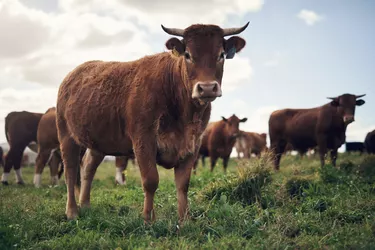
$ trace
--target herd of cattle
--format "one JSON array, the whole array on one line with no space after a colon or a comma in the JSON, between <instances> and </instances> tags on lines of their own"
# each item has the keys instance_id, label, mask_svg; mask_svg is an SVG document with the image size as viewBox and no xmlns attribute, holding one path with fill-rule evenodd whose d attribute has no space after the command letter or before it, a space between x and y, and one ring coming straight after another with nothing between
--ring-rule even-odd
<instances>
[{"instance_id":1,"label":"herd of cattle","mask_svg":"<svg viewBox=\"0 0 375 250\"><path fill-rule=\"evenodd\" d=\"M325 154L330 150L332 163L336 164L337 150L345 141L346 127L354 121L355 108L364 104L363 95L344 94L333 98L326 104L312 109L286 109L274 111L269 118L269 134L271 145L267 148L267 133L253 133L240 130L238 126L248 120L233 115L216 122L209 123L212 102L221 95L224 59L231 59L245 47L246 41L237 35L247 29L248 23L242 27L223 29L215 25L192 25L185 29L161 27L167 34L175 35L164 44L169 51L147 56L134 61L118 62L88 61L78 66L63 79L58 92L57 105L47 110L44 114L24 111L9 113L5 119L5 134L10 147L5 159L2 183L8 186L8 178L11 168L15 170L17 183L24 184L21 173L21 160L26 146L37 153L34 180L35 187L41 186L41 174L46 164L50 165L51 181L55 185L64 171L67 188L66 214L68 219L74 219L78 214L75 190L79 193L80 207L90 207L90 189L96 170L106 155L116 156L116 182L122 185L126 183L123 173L129 159L136 160L139 167L145 196L143 214L146 222L155 219L153 203L159 180L156 164L174 170L178 202L178 214L181 222L188 217L188 203L187 194L192 170L196 172L197 163L200 157L204 166L204 157L210 157L211 172L218 159L222 159L225 172L233 148L236 148L239 158L241 153L248 159L253 154L259 156L262 152L270 150L274 155L274 168L278 170L282 154L290 150L296 150L302 155L312 149L317 149L323 167ZM375 130L366 137L366 151L375 153Z\"/></svg>"}]
</instances>

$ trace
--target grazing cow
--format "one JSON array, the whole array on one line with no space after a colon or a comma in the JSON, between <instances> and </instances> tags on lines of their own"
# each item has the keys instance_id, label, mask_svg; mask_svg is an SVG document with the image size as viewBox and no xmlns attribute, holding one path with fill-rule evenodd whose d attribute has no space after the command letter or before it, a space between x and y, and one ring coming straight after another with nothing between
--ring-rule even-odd
<instances>
[{"instance_id":1,"label":"grazing cow","mask_svg":"<svg viewBox=\"0 0 375 250\"><path fill-rule=\"evenodd\" d=\"M2 177L2 182L4 185L8 185L8 178L10 171L13 166L16 173L16 182L19 184L25 184L22 178L21 167L21 162L23 157L23 153L26 147L31 143L36 141L36 133L39 122L42 115L41 113L33 113L25 111L17 112L16 111L8 114L5 118L5 130L6 138L9 144L9 150L5 158L5 162L4 169Z\"/></svg>"},{"instance_id":2,"label":"grazing cow","mask_svg":"<svg viewBox=\"0 0 375 250\"><path fill-rule=\"evenodd\" d=\"M204 163L204 158L209 156L211 161L211 172L212 172L216 164L218 158L222 158L223 160L224 173L226 173L228 162L237 137L240 132L239 127L239 123L247 121L247 118L240 119L234 114L228 118L222 117L221 121L210 123L210 125L204 133L201 146L199 150L199 154L202 158L202 163ZM194 174L196 173L196 169L198 160L197 158L194 165Z\"/></svg>"},{"instance_id":3,"label":"grazing cow","mask_svg":"<svg viewBox=\"0 0 375 250\"><path fill-rule=\"evenodd\" d=\"M181 223L188 214L188 204L187 195L191 173L201 142L201 136L209 121L211 110L211 102L222 95L221 86L223 72L224 58L231 58L245 46L245 40L235 35L227 40L224 37L241 33L248 24L240 28L223 29L215 25L202 25L198 24L182 29L162 27L165 32L171 35L182 37L182 41L175 37L171 38L166 42L166 47L173 52L164 52L148 56L129 62L114 62L92 61L81 64L66 76L59 89L57 104L57 120L58 134L64 163L67 186L67 198L66 213L68 220L77 217L78 211L73 188L79 163L80 145L88 148L83 164L84 172L79 200L81 207L90 207L90 196L91 184L97 168L105 155L128 156L135 154L140 170L145 197L143 214L146 223L155 219L153 204L155 192L158 186L159 178L156 163L168 169L174 168L178 205L178 213Z\"/></svg>"},{"instance_id":4,"label":"grazing cow","mask_svg":"<svg viewBox=\"0 0 375 250\"><path fill-rule=\"evenodd\" d=\"M366 135L366 136L364 144L366 150L368 154L375 154L375 130L374 130L370 132Z\"/></svg>"},{"instance_id":5,"label":"grazing cow","mask_svg":"<svg viewBox=\"0 0 375 250\"><path fill-rule=\"evenodd\" d=\"M359 151L361 156L364 150L364 143L362 142L347 142L345 143L346 147L346 152L354 152Z\"/></svg>"},{"instance_id":6,"label":"grazing cow","mask_svg":"<svg viewBox=\"0 0 375 250\"><path fill-rule=\"evenodd\" d=\"M41 183L41 175L46 164L50 161L51 181L52 185L57 185L60 178L62 174L64 168L61 157L57 132L56 119L56 107L50 107L41 118L38 126L37 137L38 145L33 147L34 152L38 153L36 160L34 179L34 183L35 187L40 187ZM126 180L123 172L127 166L127 157L116 157L116 174L115 179L116 183L120 185L124 185ZM80 156L81 160L85 153L87 149L82 148ZM61 162L61 169L58 174L58 167ZM134 164L134 157L133 162Z\"/></svg>"},{"instance_id":7,"label":"grazing cow","mask_svg":"<svg viewBox=\"0 0 375 250\"><path fill-rule=\"evenodd\" d=\"M3 152L4 154L3 149L0 145L0 166L4 166L3 161Z\"/></svg>"},{"instance_id":8,"label":"grazing cow","mask_svg":"<svg viewBox=\"0 0 375 250\"><path fill-rule=\"evenodd\" d=\"M253 153L257 156L260 157L261 153L262 152L267 150L267 144L266 140L267 138L267 134L265 133L260 133L262 134L251 132L240 131L239 135L237 138L235 145L236 150L238 154L238 159L240 159L240 153L243 153L244 157L250 159L252 153Z\"/></svg>"},{"instance_id":9,"label":"grazing cow","mask_svg":"<svg viewBox=\"0 0 375 250\"><path fill-rule=\"evenodd\" d=\"M274 162L274 168L278 171L282 152L283 153L287 143L290 143L295 150L305 152L312 147L318 146L320 156L321 166L324 166L324 157L328 150L332 150L331 155L332 164L336 167L337 150L345 141L345 134L347 126L354 121L355 107L363 105L366 102L362 99L356 100L364 95L359 96L348 94L344 94L339 97L330 98L332 101L322 106L309 109L286 109L275 111L271 114L269 121L269 131L271 143L271 149L276 155Z\"/></svg>"}]
</instances>

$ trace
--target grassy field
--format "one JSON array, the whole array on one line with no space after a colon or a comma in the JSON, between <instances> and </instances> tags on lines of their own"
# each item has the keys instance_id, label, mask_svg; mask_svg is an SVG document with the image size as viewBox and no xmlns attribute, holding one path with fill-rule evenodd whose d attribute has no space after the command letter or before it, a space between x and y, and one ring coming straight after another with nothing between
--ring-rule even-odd
<instances>
[{"instance_id":1,"label":"grassy field","mask_svg":"<svg viewBox=\"0 0 375 250\"><path fill-rule=\"evenodd\" d=\"M99 168L93 185L91 209L81 211L78 221L67 221L65 217L66 187L62 184L57 187L49 187L49 168L44 169L42 188L37 189L32 186L33 168L29 167L23 170L27 185L22 187L15 184L13 170L11 176L11 184L7 187L0 186L0 249L375 249L375 157L340 154L338 161L340 171L328 165L321 169L317 158L301 159L296 156L283 157L280 172L274 173L268 158L239 161L231 159L228 175L224 176L220 160L213 174L206 168L199 166L197 176L192 176L189 192L191 219L178 232L176 195L173 172L159 167L160 181L155 200L156 222L150 226L145 226L141 215L143 204L143 193L138 169L130 164L127 172L127 186L115 186L114 179L115 167L113 163L103 163Z\"/></svg>"}]
</instances>

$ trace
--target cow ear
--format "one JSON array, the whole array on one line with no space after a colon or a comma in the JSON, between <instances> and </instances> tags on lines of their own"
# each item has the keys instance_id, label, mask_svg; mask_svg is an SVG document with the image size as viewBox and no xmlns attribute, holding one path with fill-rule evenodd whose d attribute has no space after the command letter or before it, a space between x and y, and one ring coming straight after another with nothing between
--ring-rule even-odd
<instances>
[{"instance_id":1,"label":"cow ear","mask_svg":"<svg viewBox=\"0 0 375 250\"><path fill-rule=\"evenodd\" d=\"M241 51L244 47L246 43L246 41L240 37L236 36L233 36L227 40L225 40L224 48L225 50L227 60L228 59L232 59L235 55L237 53Z\"/></svg>"},{"instance_id":2,"label":"cow ear","mask_svg":"<svg viewBox=\"0 0 375 250\"><path fill-rule=\"evenodd\" d=\"M339 104L338 100L332 100L331 103L332 106L337 107L339 106Z\"/></svg>"},{"instance_id":3,"label":"cow ear","mask_svg":"<svg viewBox=\"0 0 375 250\"><path fill-rule=\"evenodd\" d=\"M356 104L357 106L361 106L361 105L365 104L365 101L361 99L357 100L356 99Z\"/></svg>"},{"instance_id":4,"label":"cow ear","mask_svg":"<svg viewBox=\"0 0 375 250\"><path fill-rule=\"evenodd\" d=\"M226 118L222 116L222 120L225 122L227 122L227 119Z\"/></svg>"},{"instance_id":5,"label":"cow ear","mask_svg":"<svg viewBox=\"0 0 375 250\"><path fill-rule=\"evenodd\" d=\"M171 50L179 55L180 55L184 54L185 50L185 45L183 41L178 39L174 37L175 38L170 38L166 43L165 45L167 49Z\"/></svg>"},{"instance_id":6,"label":"cow ear","mask_svg":"<svg viewBox=\"0 0 375 250\"><path fill-rule=\"evenodd\" d=\"M247 120L247 118L244 118L239 121L241 122L246 122Z\"/></svg>"}]
</instances>

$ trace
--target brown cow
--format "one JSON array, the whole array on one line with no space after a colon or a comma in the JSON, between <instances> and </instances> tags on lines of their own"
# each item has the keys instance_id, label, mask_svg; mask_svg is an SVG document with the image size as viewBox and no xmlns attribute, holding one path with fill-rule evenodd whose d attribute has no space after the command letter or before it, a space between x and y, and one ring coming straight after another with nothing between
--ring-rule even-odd
<instances>
[{"instance_id":1,"label":"brown cow","mask_svg":"<svg viewBox=\"0 0 375 250\"><path fill-rule=\"evenodd\" d=\"M62 173L63 169L62 159L61 159L57 132L56 119L56 108L51 106L43 115L40 120L38 127L37 136L37 140L38 144L35 150L35 146L33 149L38 153L36 160L34 179L34 183L35 187L40 187L41 183L41 175L45 166L49 160L51 162L50 166L51 176L51 185L57 185ZM116 157L116 174L115 179L116 183L120 185L124 185L126 180L123 172L126 168L128 159L127 157ZM83 157L86 150L85 148L82 148L80 157ZM61 162L61 170L58 174L58 167ZM56 155L55 158L51 156ZM134 157L133 162L134 164Z\"/></svg>"},{"instance_id":2,"label":"brown cow","mask_svg":"<svg viewBox=\"0 0 375 250\"><path fill-rule=\"evenodd\" d=\"M375 154L375 130L373 130L366 135L364 143L365 149L368 154Z\"/></svg>"},{"instance_id":3,"label":"brown cow","mask_svg":"<svg viewBox=\"0 0 375 250\"><path fill-rule=\"evenodd\" d=\"M105 155L133 155L133 149L139 166L145 195L143 215L146 223L155 218L153 205L154 195L159 183L159 178L156 163L168 169L174 168L178 202L178 212L180 221L184 220L188 213L187 195L191 171L199 149L202 134L210 118L211 102L222 95L221 86L225 56L230 59L245 46L245 40L235 35L227 40L223 37L240 33L245 30L248 24L240 28L223 29L215 25L205 25L197 24L184 29L168 28L162 27L166 33L184 38L182 40L172 37L166 43L166 47L174 52L164 52L148 56L129 62L114 62L92 61L81 64L66 76L59 89L57 104L57 119L58 133L64 162L68 190L66 212L68 220L77 217L78 209L74 195L74 186L78 165L79 145L87 147L88 151L85 160L80 199L81 208L90 206L90 194L91 184L97 168Z\"/></svg>"},{"instance_id":4,"label":"brown cow","mask_svg":"<svg viewBox=\"0 0 375 250\"><path fill-rule=\"evenodd\" d=\"M256 154L259 158L262 152L267 150L267 134L265 133L260 133L240 131L239 136L238 135L235 145L239 160L240 158L240 153L243 153L244 157L250 159L252 153Z\"/></svg>"},{"instance_id":5,"label":"brown cow","mask_svg":"<svg viewBox=\"0 0 375 250\"><path fill-rule=\"evenodd\" d=\"M4 185L8 185L8 178L11 168L14 167L16 174L16 182L19 184L25 184L22 178L21 169L21 162L23 157L23 153L26 147L29 147L33 151L33 145L37 140L37 128L40 120L43 114L41 113L35 113L24 111L19 112L15 111L8 114L5 118L5 131L6 137L10 147L5 158L5 162L4 171L2 177L2 182Z\"/></svg>"},{"instance_id":6,"label":"brown cow","mask_svg":"<svg viewBox=\"0 0 375 250\"><path fill-rule=\"evenodd\" d=\"M209 156L211 163L211 172L212 172L216 164L218 158L222 158L223 160L224 173L226 173L228 162L237 137L240 131L239 128L239 123L247 121L247 118L240 119L234 114L228 118L222 117L222 121L212 122L205 132L203 136L202 143L198 154L202 157L202 163L204 163L204 158ZM194 165L194 174L196 173L196 169L198 158L197 158Z\"/></svg>"},{"instance_id":7,"label":"brown cow","mask_svg":"<svg viewBox=\"0 0 375 250\"><path fill-rule=\"evenodd\" d=\"M310 148L318 146L320 156L321 166L324 166L324 157L328 150L331 150L331 160L333 165L336 166L337 150L345 141L345 134L347 126L354 121L355 106L362 106L365 102L363 99L356 100L364 95L357 96L349 94L344 94L338 97L330 98L331 102L319 107L308 109L285 109L276 111L271 114L269 121L269 131L271 143L271 149L276 155L274 162L274 168L278 171L282 152L283 153L288 142L295 150L305 152Z\"/></svg>"}]
</instances>

